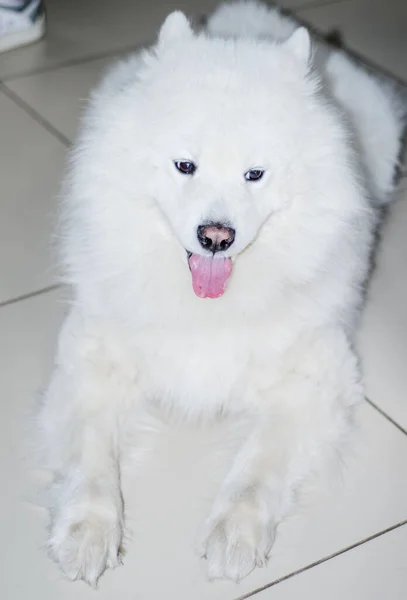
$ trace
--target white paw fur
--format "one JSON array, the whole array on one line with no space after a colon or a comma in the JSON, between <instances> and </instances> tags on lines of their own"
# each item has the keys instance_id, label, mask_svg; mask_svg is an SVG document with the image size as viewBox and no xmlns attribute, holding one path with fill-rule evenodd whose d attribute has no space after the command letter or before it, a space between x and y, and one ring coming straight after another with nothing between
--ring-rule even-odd
<instances>
[{"instance_id":1,"label":"white paw fur","mask_svg":"<svg viewBox=\"0 0 407 600\"><path fill-rule=\"evenodd\" d=\"M212 517L207 522L202 551L202 556L207 559L207 571L209 579L230 579L238 582L249 574L256 566L261 567L265 566L275 539L276 525L272 519L263 517L258 509L251 502L243 501L231 506L222 516Z\"/></svg>"},{"instance_id":2,"label":"white paw fur","mask_svg":"<svg viewBox=\"0 0 407 600\"><path fill-rule=\"evenodd\" d=\"M121 545L123 534L122 526L119 520L113 521L108 518L94 514L90 514L83 518L76 519L74 515L67 519L62 518L56 522L52 528L49 544L50 553L67 577L72 580L81 579L89 583L92 587L96 587L99 578L107 568L115 568L121 564Z\"/></svg>"}]
</instances>

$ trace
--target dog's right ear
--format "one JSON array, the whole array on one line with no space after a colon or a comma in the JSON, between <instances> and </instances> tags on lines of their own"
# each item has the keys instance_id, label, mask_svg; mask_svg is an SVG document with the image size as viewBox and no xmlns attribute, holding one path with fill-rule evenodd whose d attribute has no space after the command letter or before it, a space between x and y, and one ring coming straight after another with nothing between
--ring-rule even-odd
<instances>
[{"instance_id":1,"label":"dog's right ear","mask_svg":"<svg viewBox=\"0 0 407 600\"><path fill-rule=\"evenodd\" d=\"M158 43L159 47L164 47L174 42L187 39L193 37L193 31L187 17L180 11L175 11L168 15L161 27L158 38Z\"/></svg>"},{"instance_id":2,"label":"dog's right ear","mask_svg":"<svg viewBox=\"0 0 407 600\"><path fill-rule=\"evenodd\" d=\"M310 36L308 30L304 27L300 27L294 31L294 32L283 44L286 49L302 63L308 66L311 56L311 43Z\"/></svg>"}]
</instances>

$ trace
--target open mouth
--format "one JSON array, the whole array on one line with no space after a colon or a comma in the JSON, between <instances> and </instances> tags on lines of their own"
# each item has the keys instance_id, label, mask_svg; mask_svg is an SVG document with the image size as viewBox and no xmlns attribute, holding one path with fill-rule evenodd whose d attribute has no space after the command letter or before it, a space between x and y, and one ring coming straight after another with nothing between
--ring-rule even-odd
<instances>
[{"instance_id":1,"label":"open mouth","mask_svg":"<svg viewBox=\"0 0 407 600\"><path fill-rule=\"evenodd\" d=\"M218 257L214 254L210 255L205 255L195 254L187 251L188 262L192 277L192 281L193 289L196 295L201 298L218 298L224 294L233 267L232 259L227 257Z\"/></svg>"}]
</instances>

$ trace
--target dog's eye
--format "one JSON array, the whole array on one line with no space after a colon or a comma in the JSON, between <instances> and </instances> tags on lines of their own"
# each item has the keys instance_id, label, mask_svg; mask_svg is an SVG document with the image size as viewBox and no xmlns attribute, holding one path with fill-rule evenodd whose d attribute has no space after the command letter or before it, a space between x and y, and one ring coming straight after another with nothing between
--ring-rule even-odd
<instances>
[{"instance_id":1,"label":"dog's eye","mask_svg":"<svg viewBox=\"0 0 407 600\"><path fill-rule=\"evenodd\" d=\"M244 176L247 181L256 181L260 180L263 176L264 174L264 170L258 169L251 169L245 173Z\"/></svg>"},{"instance_id":2,"label":"dog's eye","mask_svg":"<svg viewBox=\"0 0 407 600\"><path fill-rule=\"evenodd\" d=\"M174 164L178 170L179 171L183 174L188 175L193 175L195 172L197 168L195 164L191 161L181 160L176 160L178 161L174 161Z\"/></svg>"}]
</instances>

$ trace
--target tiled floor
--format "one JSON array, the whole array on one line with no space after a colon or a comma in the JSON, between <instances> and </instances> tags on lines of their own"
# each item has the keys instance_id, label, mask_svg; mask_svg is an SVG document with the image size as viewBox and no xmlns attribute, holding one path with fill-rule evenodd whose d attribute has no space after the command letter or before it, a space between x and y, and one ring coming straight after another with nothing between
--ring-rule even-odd
<instances>
[{"instance_id":1,"label":"tiled floor","mask_svg":"<svg viewBox=\"0 0 407 600\"><path fill-rule=\"evenodd\" d=\"M175 0L144 3L134 0L49 0L49 34L43 43L0 56L0 166L2 195L0 201L0 475L2 483L0 494L0 597L5 600L48 600L81 599L162 600L237 600L253 596L259 600L399 600L407 598L407 245L407 185L403 185L399 200L393 204L385 228L359 339L365 369L368 399L360 412L360 427L352 456L347 459L341 481L326 482L311 490L297 515L283 525L267 569L258 570L238 586L229 582L210 583L205 580L204 565L194 552L196 536L234 444L222 451L226 425L209 432L166 427L154 442L154 449L125 472L125 482L130 533L124 567L103 577L97 594L81 583L66 582L44 552L46 513L37 507L36 482L30 472L29 422L36 395L49 370L56 333L65 309L61 290L49 288L53 285L52 225L56 212L56 197L67 148L75 134L79 115L89 89L95 83L102 69L118 54L151 40L164 15L175 6L197 16L212 9L216 0ZM322 30L340 27L350 48L407 82L407 0L292 0L282 3Z\"/></svg>"}]
</instances>

